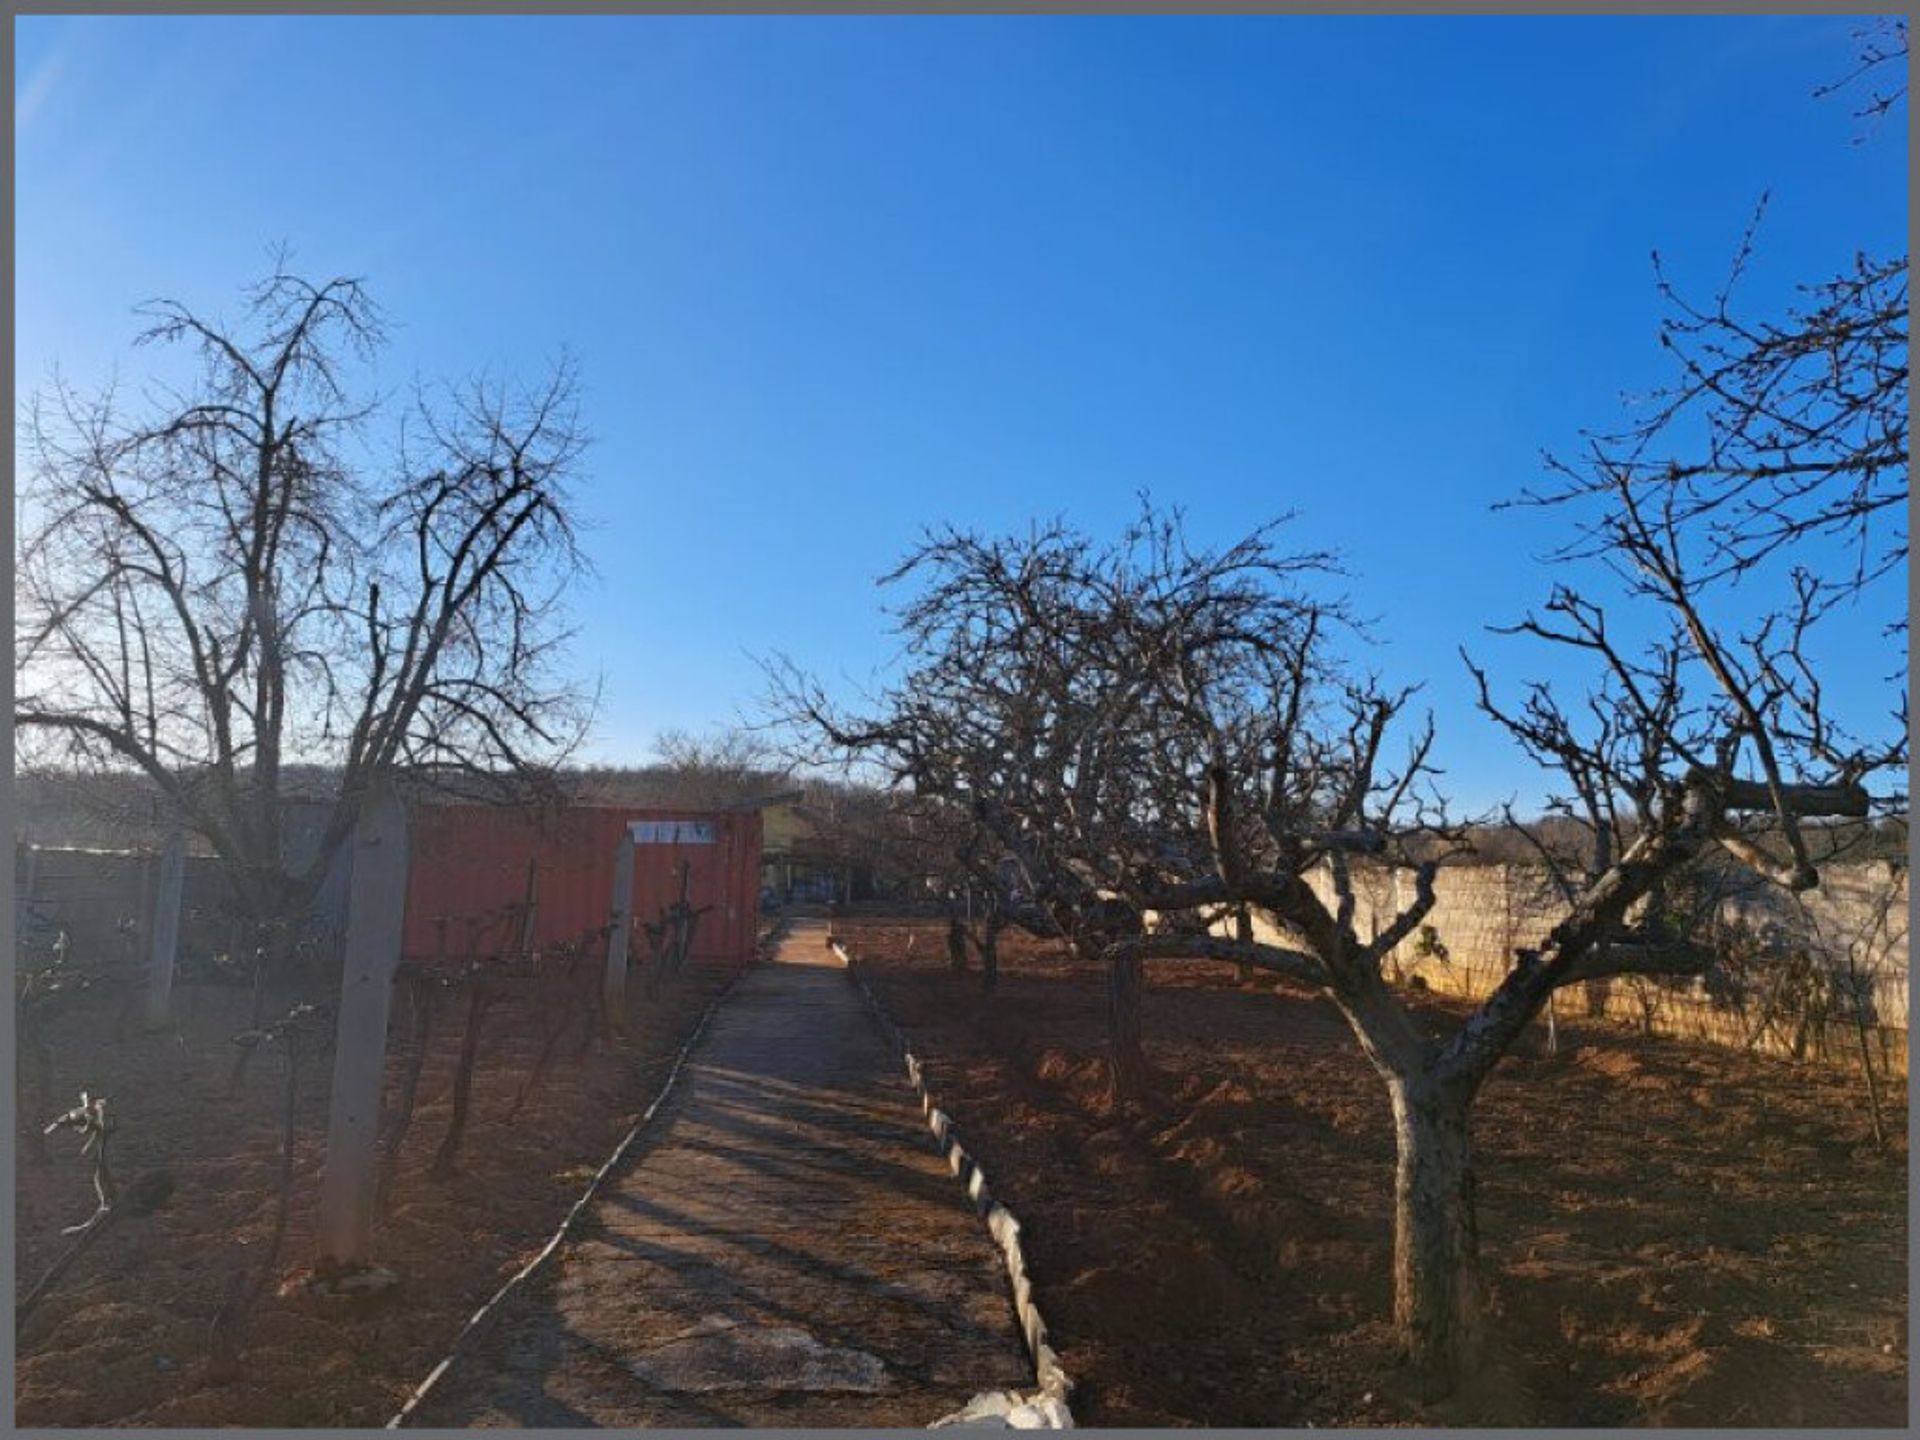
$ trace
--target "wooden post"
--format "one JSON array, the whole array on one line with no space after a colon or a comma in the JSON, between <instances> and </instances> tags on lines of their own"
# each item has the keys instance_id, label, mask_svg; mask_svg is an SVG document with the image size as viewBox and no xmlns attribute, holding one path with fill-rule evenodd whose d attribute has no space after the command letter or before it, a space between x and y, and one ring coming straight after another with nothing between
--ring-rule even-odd
<instances>
[{"instance_id":1,"label":"wooden post","mask_svg":"<svg viewBox=\"0 0 1920 1440\"><path fill-rule=\"evenodd\" d=\"M626 1011L626 986L629 936L631 927L635 854L635 842L630 828L623 833L616 852L611 918L603 992L606 1025L610 1035L624 1035Z\"/></svg>"},{"instance_id":2,"label":"wooden post","mask_svg":"<svg viewBox=\"0 0 1920 1440\"><path fill-rule=\"evenodd\" d=\"M148 1029L166 1025L170 1019L170 1001L174 975L184 876L184 835L176 829L169 837L161 857L158 882L152 915L150 959L143 1020Z\"/></svg>"},{"instance_id":3,"label":"wooden post","mask_svg":"<svg viewBox=\"0 0 1920 1440\"><path fill-rule=\"evenodd\" d=\"M533 948L538 891L538 856L529 858L516 950L523 957L530 956Z\"/></svg>"},{"instance_id":4,"label":"wooden post","mask_svg":"<svg viewBox=\"0 0 1920 1440\"><path fill-rule=\"evenodd\" d=\"M736 902L741 885L730 880L725 889L725 932L727 940L727 949L731 952L733 939L736 934L737 906ZM735 848L735 826L729 821L726 827L726 854L724 874L733 878L736 874L734 862ZM758 905L759 878L756 874L751 878L752 910L757 911Z\"/></svg>"},{"instance_id":5,"label":"wooden post","mask_svg":"<svg viewBox=\"0 0 1920 1440\"><path fill-rule=\"evenodd\" d=\"M679 894L675 919L674 945L670 969L676 976L683 967L691 946L694 926L694 915L690 900L691 861L683 859L681 863Z\"/></svg>"},{"instance_id":6,"label":"wooden post","mask_svg":"<svg viewBox=\"0 0 1920 1440\"><path fill-rule=\"evenodd\" d=\"M489 976L481 970L470 974L468 1020L455 1072L449 1128L435 1157L430 1172L435 1179L444 1179L453 1173L454 1162L462 1141L470 1112L472 1078L477 1059L480 1034L488 1012L498 997Z\"/></svg>"},{"instance_id":7,"label":"wooden post","mask_svg":"<svg viewBox=\"0 0 1920 1440\"><path fill-rule=\"evenodd\" d=\"M319 1221L321 1258L339 1265L361 1264L368 1259L377 1178L376 1151L393 974L400 958L408 873L408 838L404 805L396 794L383 786L368 796L354 832L348 921Z\"/></svg>"}]
</instances>

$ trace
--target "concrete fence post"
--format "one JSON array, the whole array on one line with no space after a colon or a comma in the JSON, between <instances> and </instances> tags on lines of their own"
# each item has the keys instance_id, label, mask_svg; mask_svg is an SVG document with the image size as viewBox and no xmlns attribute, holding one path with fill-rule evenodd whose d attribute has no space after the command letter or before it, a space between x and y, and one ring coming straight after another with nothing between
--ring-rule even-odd
<instances>
[{"instance_id":1,"label":"concrete fence post","mask_svg":"<svg viewBox=\"0 0 1920 1440\"><path fill-rule=\"evenodd\" d=\"M397 795L384 786L367 797L353 835L350 894L319 1220L321 1258L339 1265L360 1264L368 1260L375 1197L377 1128L380 1116L388 1022L394 972L400 958L408 873L408 840L404 805Z\"/></svg>"},{"instance_id":2,"label":"concrete fence post","mask_svg":"<svg viewBox=\"0 0 1920 1440\"><path fill-rule=\"evenodd\" d=\"M39 847L33 843L16 844L16 889L14 897L15 930L14 935L16 950L27 942L33 928L33 913L39 862ZM24 876L19 875L19 862L24 848Z\"/></svg>"},{"instance_id":3,"label":"concrete fence post","mask_svg":"<svg viewBox=\"0 0 1920 1440\"><path fill-rule=\"evenodd\" d=\"M176 829L169 837L162 853L151 921L151 944L143 1021L148 1028L165 1026L171 1018L171 994L174 976L184 880L185 846L183 834Z\"/></svg>"},{"instance_id":4,"label":"concrete fence post","mask_svg":"<svg viewBox=\"0 0 1920 1440\"><path fill-rule=\"evenodd\" d=\"M635 854L635 841L630 827L623 834L616 851L610 925L603 994L606 1022L610 1033L616 1036L624 1034L626 1014L626 987L629 933L631 928Z\"/></svg>"}]
</instances>

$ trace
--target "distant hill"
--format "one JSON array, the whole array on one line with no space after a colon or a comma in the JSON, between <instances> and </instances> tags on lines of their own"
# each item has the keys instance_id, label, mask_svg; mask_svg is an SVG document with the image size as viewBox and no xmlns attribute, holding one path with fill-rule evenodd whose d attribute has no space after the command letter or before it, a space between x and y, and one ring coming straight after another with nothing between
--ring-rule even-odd
<instances>
[{"instance_id":1,"label":"distant hill","mask_svg":"<svg viewBox=\"0 0 1920 1440\"><path fill-rule=\"evenodd\" d=\"M637 767L591 766L564 770L548 779L547 799L580 804L691 809L723 808L802 790L810 828L829 829L851 822L876 804L885 809L878 790L815 777L797 778L775 770L743 767L657 764ZM171 829L159 792L149 779L131 772L102 775L48 770L17 772L14 778L15 840L41 845L115 849L157 848ZM1893 817L1812 825L1806 830L1816 860L1837 856L1852 860L1907 861L1907 818ZM1538 864L1534 840L1507 827L1475 827L1468 832L1475 852L1461 864ZM290 801L330 801L339 786L338 770L297 765L286 770L282 792ZM1577 826L1561 817L1549 817L1525 823L1534 839L1567 854L1581 844ZM459 784L416 785L420 799L491 798L478 781Z\"/></svg>"},{"instance_id":2,"label":"distant hill","mask_svg":"<svg viewBox=\"0 0 1920 1440\"><path fill-rule=\"evenodd\" d=\"M149 778L134 772L94 774L54 770L16 771L13 790L16 841L44 846L113 849L155 848L164 843L173 825L160 791ZM584 767L554 775L542 787L544 798L580 804L693 809L718 808L752 801L796 788L774 772L708 772L658 765L643 767ZM284 772L282 794L289 802L330 802L338 792L341 772L332 768L299 765ZM498 791L473 780L460 783L413 784L410 788L421 799L498 799Z\"/></svg>"}]
</instances>

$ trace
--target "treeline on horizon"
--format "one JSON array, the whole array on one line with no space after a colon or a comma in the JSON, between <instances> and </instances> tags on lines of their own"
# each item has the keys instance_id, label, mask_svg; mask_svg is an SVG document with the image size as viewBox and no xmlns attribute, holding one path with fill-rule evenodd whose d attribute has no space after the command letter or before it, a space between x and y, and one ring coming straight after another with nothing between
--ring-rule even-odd
<instances>
[{"instance_id":1,"label":"treeline on horizon","mask_svg":"<svg viewBox=\"0 0 1920 1440\"><path fill-rule=\"evenodd\" d=\"M535 782L506 787L474 776L402 780L422 801L643 806L668 809L716 809L795 796L812 824L857 828L908 802L878 784L804 773L762 761L717 760L695 756L634 765L588 764L565 767ZM41 768L14 773L15 842L55 848L142 849L163 845L172 828L158 789L150 779L134 771L98 772ZM1451 863L1473 865L1537 865L1542 845L1562 854L1580 846L1586 831L1579 821L1548 813L1523 819L1517 824L1478 824L1467 827L1474 851ZM1862 820L1836 820L1810 826L1807 837L1819 859L1908 863L1908 821L1905 813ZM290 803L329 801L337 791L341 772L335 767L291 764L283 772L283 796Z\"/></svg>"}]
</instances>

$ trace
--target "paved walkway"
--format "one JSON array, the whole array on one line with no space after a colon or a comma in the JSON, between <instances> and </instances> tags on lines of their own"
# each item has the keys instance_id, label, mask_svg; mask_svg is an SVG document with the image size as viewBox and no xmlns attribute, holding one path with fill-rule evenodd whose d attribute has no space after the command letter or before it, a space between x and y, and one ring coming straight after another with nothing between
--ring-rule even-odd
<instances>
[{"instance_id":1,"label":"paved walkway","mask_svg":"<svg viewBox=\"0 0 1920 1440\"><path fill-rule=\"evenodd\" d=\"M456 1363L412 1422L420 1426L923 1426L961 1406L974 1392L1032 1385L997 1253L928 1138L917 1102L857 993L826 946L822 924L799 922L769 964L748 971L723 1007L621 1174L611 1178L576 1237L513 1298L486 1336Z\"/></svg>"}]
</instances>

